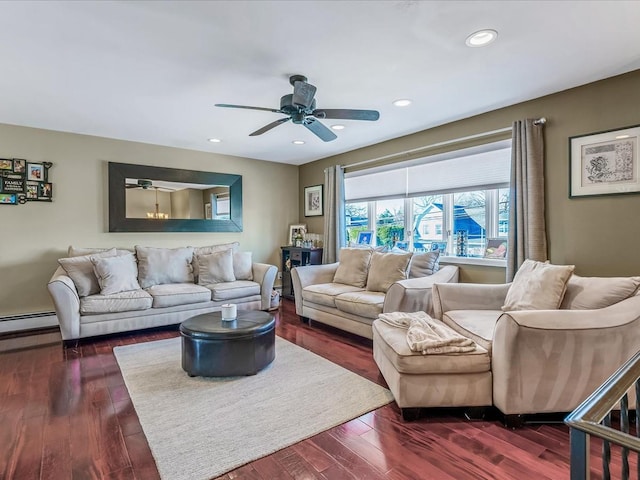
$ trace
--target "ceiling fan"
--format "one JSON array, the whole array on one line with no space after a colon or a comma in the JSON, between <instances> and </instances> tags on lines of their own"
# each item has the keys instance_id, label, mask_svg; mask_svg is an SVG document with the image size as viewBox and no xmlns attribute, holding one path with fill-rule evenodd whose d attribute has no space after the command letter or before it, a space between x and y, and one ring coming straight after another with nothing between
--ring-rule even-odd
<instances>
[{"instance_id":1,"label":"ceiling fan","mask_svg":"<svg viewBox=\"0 0 640 480\"><path fill-rule=\"evenodd\" d=\"M153 181L146 179L139 179L135 180L131 179L126 179L125 188L128 189L134 189L138 188L144 190L153 189L157 191L171 192L176 190L175 188L171 188L166 186L159 186L153 185Z\"/></svg>"},{"instance_id":2,"label":"ceiling fan","mask_svg":"<svg viewBox=\"0 0 640 480\"><path fill-rule=\"evenodd\" d=\"M227 104L214 104L218 107L248 109L266 111L284 114L288 117L281 118L253 132L248 136L255 136L260 135L290 120L294 123L303 125L322 140L328 142L338 138L331 130L321 123L318 119L334 119L375 121L379 119L379 112L375 110L331 109L316 109L316 102L315 98L316 87L308 83L306 77L302 75L293 75L288 80L294 88L293 94L288 94L281 97L279 109Z\"/></svg>"}]
</instances>

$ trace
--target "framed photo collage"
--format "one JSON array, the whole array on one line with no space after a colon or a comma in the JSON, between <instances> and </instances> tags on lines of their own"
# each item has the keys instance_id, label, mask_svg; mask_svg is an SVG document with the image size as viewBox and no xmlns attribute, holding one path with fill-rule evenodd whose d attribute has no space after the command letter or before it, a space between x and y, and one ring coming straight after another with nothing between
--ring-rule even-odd
<instances>
[{"instance_id":1,"label":"framed photo collage","mask_svg":"<svg viewBox=\"0 0 640 480\"><path fill-rule=\"evenodd\" d=\"M30 162L24 159L0 159L0 205L11 205L24 204L29 201L33 201L52 202L53 187L48 178L48 170L53 164L49 162Z\"/></svg>"}]
</instances>

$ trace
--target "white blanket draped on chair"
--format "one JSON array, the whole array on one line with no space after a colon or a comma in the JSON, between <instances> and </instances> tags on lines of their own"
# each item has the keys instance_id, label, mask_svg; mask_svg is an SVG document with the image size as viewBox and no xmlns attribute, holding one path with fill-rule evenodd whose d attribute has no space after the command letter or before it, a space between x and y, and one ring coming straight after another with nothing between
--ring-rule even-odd
<instances>
[{"instance_id":1,"label":"white blanket draped on chair","mask_svg":"<svg viewBox=\"0 0 640 480\"><path fill-rule=\"evenodd\" d=\"M462 353L474 351L477 347L474 341L461 335L440 321L431 317L426 312L393 312L380 314L378 318L391 326L407 330L407 343L412 351L428 354Z\"/></svg>"}]
</instances>

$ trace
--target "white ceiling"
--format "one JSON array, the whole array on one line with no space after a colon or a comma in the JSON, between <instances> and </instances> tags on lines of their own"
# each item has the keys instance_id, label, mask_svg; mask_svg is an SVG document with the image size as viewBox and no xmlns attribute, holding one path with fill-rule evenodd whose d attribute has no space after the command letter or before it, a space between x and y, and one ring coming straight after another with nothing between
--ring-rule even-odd
<instances>
[{"instance_id":1,"label":"white ceiling","mask_svg":"<svg viewBox=\"0 0 640 480\"><path fill-rule=\"evenodd\" d=\"M166 2L140 1L0 2L0 122L248 157L297 165L590 82L640 68L640 1L256 1ZM328 126L338 122L347 125L333 142L324 143L300 125L286 123L258 137L247 135L282 116L272 112L215 108L215 102L279 108L279 97L292 91L288 76L303 73L317 88L318 108L379 109L380 121L324 121ZM467 35L484 27L498 30L498 40L485 48L469 48L464 44ZM414 103L405 109L392 106L393 99L410 98ZM206 141L213 136L224 140L217 145ZM298 138L307 144L300 146L290 143Z\"/></svg>"}]
</instances>

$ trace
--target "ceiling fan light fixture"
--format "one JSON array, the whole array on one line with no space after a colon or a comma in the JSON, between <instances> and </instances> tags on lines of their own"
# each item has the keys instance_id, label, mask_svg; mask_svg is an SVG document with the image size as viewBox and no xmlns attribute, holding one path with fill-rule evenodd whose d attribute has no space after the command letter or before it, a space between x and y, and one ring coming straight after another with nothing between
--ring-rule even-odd
<instances>
[{"instance_id":1,"label":"ceiling fan light fixture","mask_svg":"<svg viewBox=\"0 0 640 480\"><path fill-rule=\"evenodd\" d=\"M465 42L467 46L472 47L480 47L488 45L494 41L495 41L498 35L498 31L491 29L484 29L475 32L471 34L466 38Z\"/></svg>"},{"instance_id":2,"label":"ceiling fan light fixture","mask_svg":"<svg viewBox=\"0 0 640 480\"><path fill-rule=\"evenodd\" d=\"M409 106L412 102L411 100L407 99L398 99L393 102L393 105L398 107L402 107Z\"/></svg>"},{"instance_id":3,"label":"ceiling fan light fixture","mask_svg":"<svg viewBox=\"0 0 640 480\"><path fill-rule=\"evenodd\" d=\"M292 141L292 144L297 145L304 145L305 143L304 141L300 140L296 140Z\"/></svg>"},{"instance_id":4,"label":"ceiling fan light fixture","mask_svg":"<svg viewBox=\"0 0 640 480\"><path fill-rule=\"evenodd\" d=\"M335 124L337 125L332 125L330 128L334 130L342 130L346 127L345 126L340 124Z\"/></svg>"},{"instance_id":5,"label":"ceiling fan light fixture","mask_svg":"<svg viewBox=\"0 0 640 480\"><path fill-rule=\"evenodd\" d=\"M222 141L221 139L215 138L209 138L208 141L212 143L221 143Z\"/></svg>"}]
</instances>

